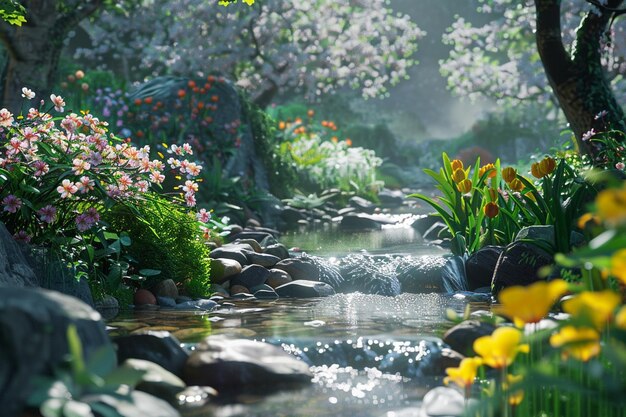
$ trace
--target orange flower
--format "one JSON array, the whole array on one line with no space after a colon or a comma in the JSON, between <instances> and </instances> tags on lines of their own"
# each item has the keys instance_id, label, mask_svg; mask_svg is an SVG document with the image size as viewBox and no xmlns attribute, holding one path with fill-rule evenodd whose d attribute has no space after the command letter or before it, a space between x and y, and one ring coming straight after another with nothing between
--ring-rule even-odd
<instances>
[{"instance_id":1,"label":"orange flower","mask_svg":"<svg viewBox=\"0 0 626 417\"><path fill-rule=\"evenodd\" d=\"M346 138L345 141L347 146L350 146L348 147L352 146L352 140L350 138Z\"/></svg>"},{"instance_id":2,"label":"orange flower","mask_svg":"<svg viewBox=\"0 0 626 417\"><path fill-rule=\"evenodd\" d=\"M215 77L213 75L209 75L207 78L207 81L210 83L214 83L215 81Z\"/></svg>"},{"instance_id":3,"label":"orange flower","mask_svg":"<svg viewBox=\"0 0 626 417\"><path fill-rule=\"evenodd\" d=\"M497 173L495 167L494 163L490 163L480 167L479 172L479 177L481 177L486 173L488 174L486 178L491 178L495 177Z\"/></svg>"},{"instance_id":4,"label":"orange flower","mask_svg":"<svg viewBox=\"0 0 626 417\"><path fill-rule=\"evenodd\" d=\"M491 188L488 189L488 190L490 201L495 202L497 202L499 197L499 193L497 189Z\"/></svg>"},{"instance_id":5,"label":"orange flower","mask_svg":"<svg viewBox=\"0 0 626 417\"><path fill-rule=\"evenodd\" d=\"M136 98L134 101L134 103L136 106L140 106L142 104L142 100L140 98Z\"/></svg>"},{"instance_id":6,"label":"orange flower","mask_svg":"<svg viewBox=\"0 0 626 417\"><path fill-rule=\"evenodd\" d=\"M309 118L313 117L315 113L314 110L310 109L307 111L307 115Z\"/></svg>"},{"instance_id":7,"label":"orange flower","mask_svg":"<svg viewBox=\"0 0 626 417\"><path fill-rule=\"evenodd\" d=\"M194 89L192 88L196 87L196 84L194 80L189 80L187 84L189 88L190 88Z\"/></svg>"},{"instance_id":8,"label":"orange flower","mask_svg":"<svg viewBox=\"0 0 626 417\"><path fill-rule=\"evenodd\" d=\"M453 171L452 178L454 182L459 183L467 178L465 171L461 168L460 168Z\"/></svg>"},{"instance_id":9,"label":"orange flower","mask_svg":"<svg viewBox=\"0 0 626 417\"><path fill-rule=\"evenodd\" d=\"M299 117L298 116L295 120L295 123L300 124L302 123L302 119Z\"/></svg>"},{"instance_id":10,"label":"orange flower","mask_svg":"<svg viewBox=\"0 0 626 417\"><path fill-rule=\"evenodd\" d=\"M512 167L507 167L501 170L503 180L507 183L509 183L515 179L516 179L517 173L516 169Z\"/></svg>"},{"instance_id":11,"label":"orange flower","mask_svg":"<svg viewBox=\"0 0 626 417\"><path fill-rule=\"evenodd\" d=\"M462 160L456 159L452 161L451 162L451 168L453 172L457 170L458 169L462 169L464 168Z\"/></svg>"},{"instance_id":12,"label":"orange flower","mask_svg":"<svg viewBox=\"0 0 626 417\"><path fill-rule=\"evenodd\" d=\"M278 126L279 130L284 130L286 127L286 123L284 121L280 121Z\"/></svg>"},{"instance_id":13,"label":"orange flower","mask_svg":"<svg viewBox=\"0 0 626 417\"><path fill-rule=\"evenodd\" d=\"M472 181L468 179L464 179L457 184L457 189L462 193L469 193L472 189Z\"/></svg>"},{"instance_id":14,"label":"orange flower","mask_svg":"<svg viewBox=\"0 0 626 417\"><path fill-rule=\"evenodd\" d=\"M544 177L548 175L553 172L556 166L556 162L553 158L549 157L545 157L542 161L535 163L531 164L531 174L535 177L539 179Z\"/></svg>"},{"instance_id":15,"label":"orange flower","mask_svg":"<svg viewBox=\"0 0 626 417\"><path fill-rule=\"evenodd\" d=\"M483 210L487 218L495 218L499 213L499 208L497 204L493 202L489 202L484 206Z\"/></svg>"},{"instance_id":16,"label":"orange flower","mask_svg":"<svg viewBox=\"0 0 626 417\"><path fill-rule=\"evenodd\" d=\"M144 99L144 103L149 105L151 104L153 100L152 97L147 97L145 98Z\"/></svg>"},{"instance_id":17,"label":"orange flower","mask_svg":"<svg viewBox=\"0 0 626 417\"><path fill-rule=\"evenodd\" d=\"M332 142L334 143L338 143L338 138L335 136L334 135L331 139Z\"/></svg>"},{"instance_id":18,"label":"orange flower","mask_svg":"<svg viewBox=\"0 0 626 417\"><path fill-rule=\"evenodd\" d=\"M509 186L511 190L519 192L523 190L525 187L522 181L518 178L514 178L513 180L508 183L508 187Z\"/></svg>"},{"instance_id":19,"label":"orange flower","mask_svg":"<svg viewBox=\"0 0 626 417\"><path fill-rule=\"evenodd\" d=\"M180 98L184 98L186 95L186 91L183 89L179 89L177 93L177 96Z\"/></svg>"},{"instance_id":20,"label":"orange flower","mask_svg":"<svg viewBox=\"0 0 626 417\"><path fill-rule=\"evenodd\" d=\"M211 97L211 101L214 102L218 102L219 100L219 96L217 95L212 95Z\"/></svg>"},{"instance_id":21,"label":"orange flower","mask_svg":"<svg viewBox=\"0 0 626 417\"><path fill-rule=\"evenodd\" d=\"M321 124L323 127L327 127L329 126L329 122L325 120L323 120L322 119Z\"/></svg>"}]
</instances>

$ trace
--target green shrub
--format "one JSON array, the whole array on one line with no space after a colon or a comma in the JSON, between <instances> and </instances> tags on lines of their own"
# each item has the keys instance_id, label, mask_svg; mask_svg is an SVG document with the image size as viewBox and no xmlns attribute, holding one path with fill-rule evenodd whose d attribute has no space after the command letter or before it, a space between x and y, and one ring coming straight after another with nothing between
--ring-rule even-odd
<instances>
[{"instance_id":1,"label":"green shrub","mask_svg":"<svg viewBox=\"0 0 626 417\"><path fill-rule=\"evenodd\" d=\"M209 249L201 235L196 219L166 200L155 197L136 205L133 209L120 205L113 209L110 217L105 219L111 224L111 228L118 233L127 232L131 239L131 244L126 248L131 267L137 271L146 270L161 271L157 276L149 277L145 285L149 286L160 280L173 279L188 296L200 297L208 294L210 287L209 276L210 270Z\"/></svg>"}]
</instances>

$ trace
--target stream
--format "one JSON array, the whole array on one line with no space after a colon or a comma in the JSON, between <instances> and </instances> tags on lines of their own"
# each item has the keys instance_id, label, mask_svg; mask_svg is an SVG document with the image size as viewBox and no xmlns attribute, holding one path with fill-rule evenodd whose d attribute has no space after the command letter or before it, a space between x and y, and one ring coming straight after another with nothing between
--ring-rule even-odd
<instances>
[{"instance_id":1,"label":"stream","mask_svg":"<svg viewBox=\"0 0 626 417\"><path fill-rule=\"evenodd\" d=\"M447 308L462 314L468 303L461 297L438 293L422 294L403 293L394 297L356 293L346 293L318 299L222 300L219 309L208 312L198 312L167 310L126 312L108 322L112 336L147 330L168 330L190 349L206 335L223 335L273 343L308 363L314 376L312 384L267 396L241 395L226 402L193 411L188 416L244 417L317 417L322 416L345 417L404 417L421 415L420 405L424 394L431 388L442 384L442 371L446 366L444 351L448 350L439 338L450 325L445 318ZM304 252L330 258L364 250L371 254L419 255L443 255L443 249L423 244L418 234L404 223L377 231L348 234L325 230L282 236L281 241ZM471 310L489 309L486 304L471 303Z\"/></svg>"}]
</instances>

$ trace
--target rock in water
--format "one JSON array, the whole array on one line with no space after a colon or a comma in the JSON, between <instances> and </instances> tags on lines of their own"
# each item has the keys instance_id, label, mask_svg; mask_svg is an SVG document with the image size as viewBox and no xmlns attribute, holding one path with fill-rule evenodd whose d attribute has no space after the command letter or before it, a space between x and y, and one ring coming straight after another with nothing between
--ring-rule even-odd
<instances>
[{"instance_id":1,"label":"rock in water","mask_svg":"<svg viewBox=\"0 0 626 417\"><path fill-rule=\"evenodd\" d=\"M402 292L417 293L445 292L442 279L442 270L447 261L443 256L428 255L418 257L404 256L397 259L396 264L396 274L402 288Z\"/></svg>"},{"instance_id":2,"label":"rock in water","mask_svg":"<svg viewBox=\"0 0 626 417\"><path fill-rule=\"evenodd\" d=\"M344 280L338 268L322 258L314 256L310 256L303 252L301 257L285 259L276 264L274 268L282 270L288 273L293 280L310 280L323 282L330 285L333 289L337 290L343 285Z\"/></svg>"},{"instance_id":3,"label":"rock in water","mask_svg":"<svg viewBox=\"0 0 626 417\"><path fill-rule=\"evenodd\" d=\"M44 373L51 373L54 367L59 366L66 358L69 351L67 337L68 325L74 325L82 342L83 354L87 358L99 348L111 344L99 313L78 299L49 290L8 287L0 287L0 353L0 402L3 416L13 416L18 413L29 393L34 376Z\"/></svg>"},{"instance_id":4,"label":"rock in water","mask_svg":"<svg viewBox=\"0 0 626 417\"><path fill-rule=\"evenodd\" d=\"M239 393L243 391L254 392L272 391L283 388L292 388L294 384L310 382L312 377L307 364L284 352L281 348L265 343L241 339L231 339L221 336L210 336L199 344L191 355L185 367L184 380L189 385L211 386L221 393L235 391Z\"/></svg>"}]
</instances>

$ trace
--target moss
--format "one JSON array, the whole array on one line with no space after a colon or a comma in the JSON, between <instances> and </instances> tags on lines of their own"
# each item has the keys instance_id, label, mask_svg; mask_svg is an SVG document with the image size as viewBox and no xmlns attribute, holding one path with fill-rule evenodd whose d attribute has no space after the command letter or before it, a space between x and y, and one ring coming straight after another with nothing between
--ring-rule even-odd
<instances>
[{"instance_id":1,"label":"moss","mask_svg":"<svg viewBox=\"0 0 626 417\"><path fill-rule=\"evenodd\" d=\"M136 274L143 269L161 270L160 274L148 279L145 285L149 287L159 280L171 279L178 284L185 293L194 297L209 295L210 283L210 251L200 235L196 220L177 206L161 198L155 197L131 207L122 205L115 206L107 220L116 233L127 232L132 240L127 250L131 266Z\"/></svg>"}]
</instances>

